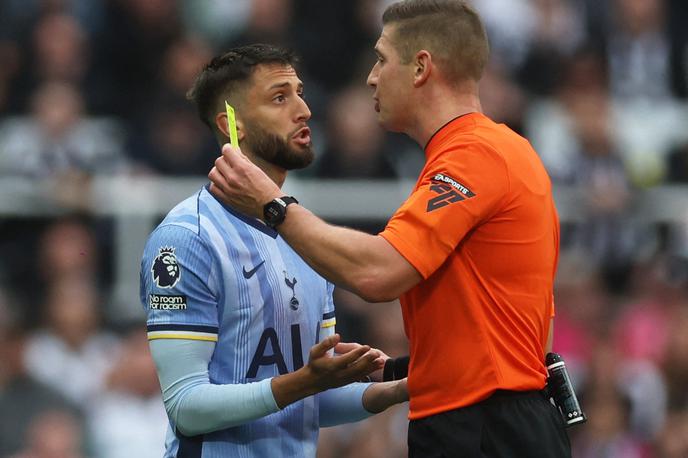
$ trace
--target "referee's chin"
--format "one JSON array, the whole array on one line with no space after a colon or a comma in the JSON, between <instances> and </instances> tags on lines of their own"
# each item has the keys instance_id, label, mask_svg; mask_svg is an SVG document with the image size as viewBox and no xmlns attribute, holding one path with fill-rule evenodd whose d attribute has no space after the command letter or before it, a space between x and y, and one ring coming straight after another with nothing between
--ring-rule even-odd
<instances>
[{"instance_id":1,"label":"referee's chin","mask_svg":"<svg viewBox=\"0 0 688 458\"><path fill-rule=\"evenodd\" d=\"M385 118L380 114L378 116L378 123L385 131L397 133L406 133L405 129L400 123L396 124L389 120Z\"/></svg>"}]
</instances>

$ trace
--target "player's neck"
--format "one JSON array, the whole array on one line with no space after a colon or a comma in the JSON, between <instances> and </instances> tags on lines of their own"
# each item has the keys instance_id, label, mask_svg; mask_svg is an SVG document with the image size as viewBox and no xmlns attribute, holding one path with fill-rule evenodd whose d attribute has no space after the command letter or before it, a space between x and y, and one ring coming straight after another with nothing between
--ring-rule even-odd
<instances>
[{"instance_id":1,"label":"player's neck","mask_svg":"<svg viewBox=\"0 0 688 458\"><path fill-rule=\"evenodd\" d=\"M477 85L471 87L455 88L448 88L442 87L428 93L424 97L425 102L418 105L417 116L408 133L423 149L435 133L450 121L464 114L475 112L483 112L477 90Z\"/></svg>"},{"instance_id":2,"label":"player's neck","mask_svg":"<svg viewBox=\"0 0 688 458\"><path fill-rule=\"evenodd\" d=\"M286 179L287 173L286 169L279 168L273 165L270 168L263 169L267 175L271 178L273 182L275 182L280 189L281 189Z\"/></svg>"},{"instance_id":3,"label":"player's neck","mask_svg":"<svg viewBox=\"0 0 688 458\"><path fill-rule=\"evenodd\" d=\"M254 155L251 151L244 151L244 154L270 178L274 182L281 188L282 187L287 175L287 170L286 170L271 163L258 156Z\"/></svg>"}]
</instances>

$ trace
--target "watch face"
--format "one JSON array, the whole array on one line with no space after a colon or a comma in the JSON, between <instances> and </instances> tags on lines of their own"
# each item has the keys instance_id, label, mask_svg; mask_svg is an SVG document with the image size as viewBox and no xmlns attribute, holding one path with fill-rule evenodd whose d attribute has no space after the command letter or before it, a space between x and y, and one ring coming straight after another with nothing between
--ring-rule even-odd
<instances>
[{"instance_id":1,"label":"watch face","mask_svg":"<svg viewBox=\"0 0 688 458\"><path fill-rule=\"evenodd\" d=\"M264 205L264 218L266 223L271 226L274 226L280 223L284 220L286 213L286 205L282 202L278 201L278 198Z\"/></svg>"}]
</instances>

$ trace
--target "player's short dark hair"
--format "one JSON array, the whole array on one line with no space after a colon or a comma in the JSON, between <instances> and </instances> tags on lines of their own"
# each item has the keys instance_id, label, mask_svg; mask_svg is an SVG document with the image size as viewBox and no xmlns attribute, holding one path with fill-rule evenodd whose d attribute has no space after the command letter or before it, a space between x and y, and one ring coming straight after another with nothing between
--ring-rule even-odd
<instances>
[{"instance_id":1,"label":"player's short dark hair","mask_svg":"<svg viewBox=\"0 0 688 458\"><path fill-rule=\"evenodd\" d=\"M481 77L489 55L488 41L484 26L477 12L463 0L404 0L391 5L383 12L383 25L395 24L396 30L392 37L392 42L403 63L409 63L417 52L424 49L430 52L448 78L456 81L471 79L478 81Z\"/></svg>"},{"instance_id":2,"label":"player's short dark hair","mask_svg":"<svg viewBox=\"0 0 688 458\"><path fill-rule=\"evenodd\" d=\"M291 50L268 44L252 44L234 48L221 55L214 57L200 72L191 88L187 93L187 98L195 103L200 119L214 131L214 115L224 109L224 99L229 101L237 96L241 86L249 80L258 64L278 64L294 67L298 62L298 58Z\"/></svg>"}]
</instances>

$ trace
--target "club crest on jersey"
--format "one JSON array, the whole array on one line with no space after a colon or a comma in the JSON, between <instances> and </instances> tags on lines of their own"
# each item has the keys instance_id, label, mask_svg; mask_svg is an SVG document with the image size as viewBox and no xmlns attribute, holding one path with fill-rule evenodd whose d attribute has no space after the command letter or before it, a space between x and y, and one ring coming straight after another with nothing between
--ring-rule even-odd
<instances>
[{"instance_id":1,"label":"club crest on jersey","mask_svg":"<svg viewBox=\"0 0 688 458\"><path fill-rule=\"evenodd\" d=\"M294 277L290 281L286 271L283 271L285 278L285 283L292 291L292 296L290 300L290 308L293 310L297 310L300 304L295 294L295 286L298 280Z\"/></svg>"},{"instance_id":2,"label":"club crest on jersey","mask_svg":"<svg viewBox=\"0 0 688 458\"><path fill-rule=\"evenodd\" d=\"M175 255L175 247L160 247L158 256L154 259L151 270L155 284L161 288L172 288L178 283L181 277L181 271Z\"/></svg>"},{"instance_id":3,"label":"club crest on jersey","mask_svg":"<svg viewBox=\"0 0 688 458\"><path fill-rule=\"evenodd\" d=\"M432 197L427 204L426 212L430 212L456 202L462 201L475 196L473 192L465 186L453 178L443 173L437 173L431 180L430 190L438 194L438 196Z\"/></svg>"}]
</instances>

